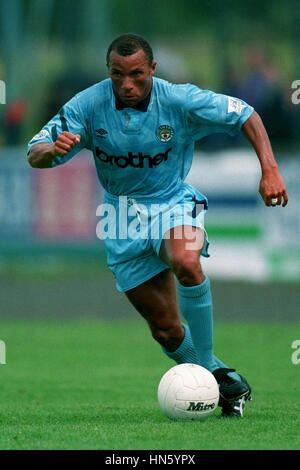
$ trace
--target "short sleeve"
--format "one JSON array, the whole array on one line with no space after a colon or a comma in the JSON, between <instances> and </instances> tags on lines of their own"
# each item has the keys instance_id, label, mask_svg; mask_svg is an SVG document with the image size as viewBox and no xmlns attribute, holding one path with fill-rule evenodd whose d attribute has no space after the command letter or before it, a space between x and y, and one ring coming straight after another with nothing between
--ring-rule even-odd
<instances>
[{"instance_id":1,"label":"short sleeve","mask_svg":"<svg viewBox=\"0 0 300 470\"><path fill-rule=\"evenodd\" d=\"M89 148L89 141L86 123L82 112L79 105L77 96L74 96L70 101L66 103L52 119L42 128L40 132L33 137L28 144L28 154L33 145L43 142L54 143L59 135L64 131L67 131L73 134L78 134L82 137L80 141L65 157L64 155L55 157L52 162L52 168L66 162L69 160L84 148Z\"/></svg>"},{"instance_id":2,"label":"short sleeve","mask_svg":"<svg viewBox=\"0 0 300 470\"><path fill-rule=\"evenodd\" d=\"M191 85L188 93L186 107L187 105L186 117L187 121L188 133L194 140L198 140L210 134L224 132L233 136L239 133L243 124L251 115L254 109L242 100L229 96L215 93L209 90L202 90L195 86Z\"/></svg>"}]
</instances>

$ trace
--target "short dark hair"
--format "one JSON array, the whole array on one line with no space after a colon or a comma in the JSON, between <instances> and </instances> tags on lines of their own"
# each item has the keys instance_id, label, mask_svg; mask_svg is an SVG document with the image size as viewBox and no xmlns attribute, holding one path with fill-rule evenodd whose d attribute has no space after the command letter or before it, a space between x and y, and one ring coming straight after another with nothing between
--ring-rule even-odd
<instances>
[{"instance_id":1,"label":"short dark hair","mask_svg":"<svg viewBox=\"0 0 300 470\"><path fill-rule=\"evenodd\" d=\"M113 40L113 41L108 48L106 58L106 62L109 66L109 60L110 54L112 50L116 51L119 54L123 56L129 56L141 49L143 50L148 60L149 65L151 66L153 62L153 52L151 47L147 41L142 37L136 34L131 33L127 33L120 36Z\"/></svg>"}]
</instances>

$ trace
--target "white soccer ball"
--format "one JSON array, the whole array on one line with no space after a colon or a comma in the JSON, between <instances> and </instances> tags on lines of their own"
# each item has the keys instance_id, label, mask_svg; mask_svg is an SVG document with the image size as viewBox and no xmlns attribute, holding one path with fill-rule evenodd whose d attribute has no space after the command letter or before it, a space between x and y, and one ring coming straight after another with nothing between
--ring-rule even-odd
<instances>
[{"instance_id":1,"label":"white soccer ball","mask_svg":"<svg viewBox=\"0 0 300 470\"><path fill-rule=\"evenodd\" d=\"M213 374L206 369L198 365L189 363L184 363L173 367L166 372L161 379L158 388L158 401L161 409L165 415L174 420L204 420L217 408L219 399L219 389L218 384Z\"/></svg>"}]
</instances>

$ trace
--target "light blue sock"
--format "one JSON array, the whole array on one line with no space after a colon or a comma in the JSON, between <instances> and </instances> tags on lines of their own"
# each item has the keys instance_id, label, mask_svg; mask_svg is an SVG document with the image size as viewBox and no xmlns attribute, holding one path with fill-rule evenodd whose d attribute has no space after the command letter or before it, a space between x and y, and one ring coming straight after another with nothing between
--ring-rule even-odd
<instances>
[{"instance_id":1,"label":"light blue sock","mask_svg":"<svg viewBox=\"0 0 300 470\"><path fill-rule=\"evenodd\" d=\"M185 330L185 334L182 342L178 348L172 352L167 351L163 346L162 348L165 354L170 358L177 362L177 364L187 363L198 364L198 359L190 333L189 327L182 323Z\"/></svg>"},{"instance_id":2,"label":"light blue sock","mask_svg":"<svg viewBox=\"0 0 300 470\"><path fill-rule=\"evenodd\" d=\"M182 323L183 327L184 327L185 333L183 340L181 344L175 351L171 352L167 351L166 349L162 347L163 351L169 358L174 360L177 364L188 363L199 364L199 360L193 343L190 331L189 326ZM214 364L214 370L218 368L230 368L215 356L213 356ZM233 372L228 374L236 380L240 380L240 377L235 373Z\"/></svg>"},{"instance_id":3,"label":"light blue sock","mask_svg":"<svg viewBox=\"0 0 300 470\"><path fill-rule=\"evenodd\" d=\"M197 355L199 364L212 372L216 367L213 355L213 315L212 298L210 288L210 281L206 275L203 284L192 286L184 286L178 282L179 303L182 314L188 323L192 339Z\"/></svg>"},{"instance_id":4,"label":"light blue sock","mask_svg":"<svg viewBox=\"0 0 300 470\"><path fill-rule=\"evenodd\" d=\"M213 309L212 298L209 279L206 275L203 284L195 286L184 286L178 282L179 302L182 314L186 319L189 326L191 336L198 359L198 364L201 365L211 371L221 367L227 367L224 363L214 356L213 351ZM239 375L234 372L230 372L229 375L236 380L240 380Z\"/></svg>"}]
</instances>

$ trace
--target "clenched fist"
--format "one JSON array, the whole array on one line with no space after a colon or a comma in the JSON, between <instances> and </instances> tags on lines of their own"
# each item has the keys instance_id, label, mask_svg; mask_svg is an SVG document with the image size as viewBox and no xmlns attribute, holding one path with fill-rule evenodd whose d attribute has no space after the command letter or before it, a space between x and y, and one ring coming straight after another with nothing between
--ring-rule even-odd
<instances>
[{"instance_id":1,"label":"clenched fist","mask_svg":"<svg viewBox=\"0 0 300 470\"><path fill-rule=\"evenodd\" d=\"M277 168L276 168L271 171L264 173L261 179L259 188L259 192L264 201L266 206L282 205L282 208L286 206L288 202L288 197L284 182ZM274 205L273 200L275 201L276 198L276 202Z\"/></svg>"},{"instance_id":2,"label":"clenched fist","mask_svg":"<svg viewBox=\"0 0 300 470\"><path fill-rule=\"evenodd\" d=\"M62 155L66 155L80 142L81 136L77 134L78 135L75 135L69 132L65 131L63 131L58 137L56 141L53 145L54 145L53 150L53 155L55 156Z\"/></svg>"}]
</instances>

